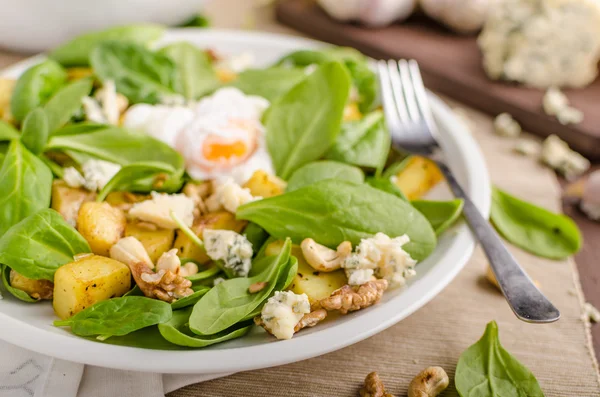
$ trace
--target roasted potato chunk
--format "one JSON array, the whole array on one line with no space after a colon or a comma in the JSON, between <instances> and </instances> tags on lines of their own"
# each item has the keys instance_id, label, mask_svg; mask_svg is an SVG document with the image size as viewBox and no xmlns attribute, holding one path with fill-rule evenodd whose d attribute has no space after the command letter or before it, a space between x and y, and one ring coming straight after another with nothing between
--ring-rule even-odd
<instances>
[{"instance_id":1,"label":"roasted potato chunk","mask_svg":"<svg viewBox=\"0 0 600 397\"><path fill-rule=\"evenodd\" d=\"M36 299L52 299L53 293L53 284L51 281L43 279L39 280L28 278L11 269L9 277L11 287L23 291L33 298Z\"/></svg>"},{"instance_id":2,"label":"roasted potato chunk","mask_svg":"<svg viewBox=\"0 0 600 397\"><path fill-rule=\"evenodd\" d=\"M93 253L99 255L108 256L110 248L122 237L126 226L126 218L124 214L120 209L113 207L106 203L90 202L84 202L80 208L77 219L77 229L88 242Z\"/></svg>"},{"instance_id":3,"label":"roasted potato chunk","mask_svg":"<svg viewBox=\"0 0 600 397\"><path fill-rule=\"evenodd\" d=\"M59 212L68 223L74 226L76 225L79 209L84 202L94 201L96 194L81 188L74 188L70 187L62 180L54 180L52 188L51 208Z\"/></svg>"},{"instance_id":4,"label":"roasted potato chunk","mask_svg":"<svg viewBox=\"0 0 600 397\"><path fill-rule=\"evenodd\" d=\"M265 198L271 197L282 194L285 190L286 186L286 182L277 177L278 176L271 175L262 170L257 170L243 186L243 187L248 188L253 196L259 196Z\"/></svg>"},{"instance_id":5,"label":"roasted potato chunk","mask_svg":"<svg viewBox=\"0 0 600 397\"><path fill-rule=\"evenodd\" d=\"M406 196L410 200L418 199L422 196L443 179L441 172L432 160L418 156L414 156L409 159L407 165L395 175L394 182Z\"/></svg>"},{"instance_id":6,"label":"roasted potato chunk","mask_svg":"<svg viewBox=\"0 0 600 397\"><path fill-rule=\"evenodd\" d=\"M242 231L247 224L247 221L242 221L236 220L234 215L226 211L220 211L201 216L196 220L191 228L194 232L197 235L202 239L203 229L213 229L232 230L238 233ZM209 263L210 259L202 248L199 247L193 242L182 232L178 229L176 236L174 247L178 249L178 257L191 259L200 264L204 264Z\"/></svg>"},{"instance_id":7,"label":"roasted potato chunk","mask_svg":"<svg viewBox=\"0 0 600 397\"><path fill-rule=\"evenodd\" d=\"M125 237L132 236L141 242L147 252L153 263L156 263L162 254L170 250L173 244L175 234L174 230L158 228L155 225L142 222L129 222L125 229Z\"/></svg>"},{"instance_id":8,"label":"roasted potato chunk","mask_svg":"<svg viewBox=\"0 0 600 397\"><path fill-rule=\"evenodd\" d=\"M298 272L292 283L289 287L290 290L297 294L305 293L308 297L311 303L329 297L332 292L347 284L347 279L343 270L338 270L331 272L318 272L309 265L304 258L300 246L292 245L292 255L298 259ZM281 249L283 241L277 241L266 246L265 255L277 255Z\"/></svg>"},{"instance_id":9,"label":"roasted potato chunk","mask_svg":"<svg viewBox=\"0 0 600 397\"><path fill-rule=\"evenodd\" d=\"M115 297L121 296L131 289L131 274L128 266L116 260L96 255L90 255L60 267L55 273L54 282L54 292L53 307L56 314L60 319L65 319L100 301L106 300Z\"/></svg>"}]
</instances>

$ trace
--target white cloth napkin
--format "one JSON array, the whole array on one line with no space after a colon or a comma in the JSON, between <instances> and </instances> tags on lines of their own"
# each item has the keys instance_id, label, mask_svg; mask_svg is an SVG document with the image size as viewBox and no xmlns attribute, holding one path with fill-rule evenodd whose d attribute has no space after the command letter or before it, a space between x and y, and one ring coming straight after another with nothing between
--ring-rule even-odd
<instances>
[{"instance_id":1,"label":"white cloth napkin","mask_svg":"<svg viewBox=\"0 0 600 397\"><path fill-rule=\"evenodd\" d=\"M187 385L225 376L230 374L190 375L180 375L149 373L110 369L81 364L52 358L0 341L0 397L104 397L109 396L132 397L163 397L167 393Z\"/></svg>"}]
</instances>

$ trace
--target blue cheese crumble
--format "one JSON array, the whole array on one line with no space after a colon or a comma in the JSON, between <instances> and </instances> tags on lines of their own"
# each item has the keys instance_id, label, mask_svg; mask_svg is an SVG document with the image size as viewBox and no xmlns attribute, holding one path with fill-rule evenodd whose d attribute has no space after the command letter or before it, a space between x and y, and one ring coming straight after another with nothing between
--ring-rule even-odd
<instances>
[{"instance_id":1,"label":"blue cheese crumble","mask_svg":"<svg viewBox=\"0 0 600 397\"><path fill-rule=\"evenodd\" d=\"M242 235L230 230L223 230L205 229L203 233L203 240L205 249L208 256L213 260L218 260L223 261L225 268L231 269L236 276L246 277L250 270L253 251L251 243Z\"/></svg>"},{"instance_id":2,"label":"blue cheese crumble","mask_svg":"<svg viewBox=\"0 0 600 397\"><path fill-rule=\"evenodd\" d=\"M277 291L274 296L268 299L261 312L261 318L265 328L278 339L291 339L294 334L296 325L298 324L304 315L310 313L311 308L307 294L296 294L290 291Z\"/></svg>"},{"instance_id":3,"label":"blue cheese crumble","mask_svg":"<svg viewBox=\"0 0 600 397\"><path fill-rule=\"evenodd\" d=\"M91 159L81 164L82 174L75 167L68 167L64 169L63 179L68 186L74 188L83 187L92 192L101 190L113 177L121 169L120 165L110 162L101 160Z\"/></svg>"}]
</instances>

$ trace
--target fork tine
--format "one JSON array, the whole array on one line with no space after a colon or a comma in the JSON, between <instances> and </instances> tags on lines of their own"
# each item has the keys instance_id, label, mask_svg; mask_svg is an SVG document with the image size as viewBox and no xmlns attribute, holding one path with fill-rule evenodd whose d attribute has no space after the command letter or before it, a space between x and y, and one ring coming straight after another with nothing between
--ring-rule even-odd
<instances>
[{"instance_id":1,"label":"fork tine","mask_svg":"<svg viewBox=\"0 0 600 397\"><path fill-rule=\"evenodd\" d=\"M393 60L388 60L387 64L388 68L388 72L391 84L391 89L393 93L395 100L395 108L397 109L400 121L405 124L410 120L408 115L406 102L404 96L400 79L399 70L397 61Z\"/></svg>"},{"instance_id":2,"label":"fork tine","mask_svg":"<svg viewBox=\"0 0 600 397\"><path fill-rule=\"evenodd\" d=\"M399 68L401 81L406 103L406 105L409 114L412 121L420 121L420 116L415 98L415 94L409 70L408 64L406 60L401 60L398 62Z\"/></svg>"},{"instance_id":3,"label":"fork tine","mask_svg":"<svg viewBox=\"0 0 600 397\"><path fill-rule=\"evenodd\" d=\"M436 132L435 128L436 128L429 105L426 92L421 75L418 64L415 60L410 60L408 64L410 76L414 90L418 108L426 122L430 130L435 133Z\"/></svg>"},{"instance_id":4,"label":"fork tine","mask_svg":"<svg viewBox=\"0 0 600 397\"><path fill-rule=\"evenodd\" d=\"M390 77L386 63L383 59L377 62L378 77L380 85L383 108L388 128L389 128L392 133L400 129L401 122L396 110L398 106L396 104L392 91Z\"/></svg>"}]
</instances>

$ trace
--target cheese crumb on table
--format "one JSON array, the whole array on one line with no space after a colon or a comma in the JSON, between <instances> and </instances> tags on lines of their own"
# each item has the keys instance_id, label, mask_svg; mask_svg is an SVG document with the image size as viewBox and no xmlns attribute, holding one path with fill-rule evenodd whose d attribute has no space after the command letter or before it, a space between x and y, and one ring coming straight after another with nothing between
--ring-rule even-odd
<instances>
[{"instance_id":1,"label":"cheese crumb on table","mask_svg":"<svg viewBox=\"0 0 600 397\"><path fill-rule=\"evenodd\" d=\"M599 323L600 321L600 311L595 307L591 304L586 302L584 305L584 317L590 321L594 323Z\"/></svg>"},{"instance_id":2,"label":"cheese crumb on table","mask_svg":"<svg viewBox=\"0 0 600 397\"><path fill-rule=\"evenodd\" d=\"M195 205L192 199L183 194L170 194L151 192L151 199L134 204L128 213L132 218L141 220L147 222L153 223L162 228L169 229L176 229L179 227L170 215L172 210L178 218L182 220L185 225L189 227L192 226L194 219L194 211Z\"/></svg>"},{"instance_id":3,"label":"cheese crumb on table","mask_svg":"<svg viewBox=\"0 0 600 397\"><path fill-rule=\"evenodd\" d=\"M529 139L519 139L514 147L514 151L520 154L530 157L538 157L541 152L541 145L539 142Z\"/></svg>"},{"instance_id":4,"label":"cheese crumb on table","mask_svg":"<svg viewBox=\"0 0 600 397\"><path fill-rule=\"evenodd\" d=\"M570 149L567 143L562 140L555 135L551 135L542 143L541 161L563 175L569 180L571 180L585 173L591 166L590 162L580 154Z\"/></svg>"},{"instance_id":5,"label":"cheese crumb on table","mask_svg":"<svg viewBox=\"0 0 600 397\"><path fill-rule=\"evenodd\" d=\"M294 329L304 315L311 312L308 296L305 294L298 295L290 291L277 291L273 297L269 298L267 302L262 309L261 314L261 318L265 328L278 339L291 339L294 334Z\"/></svg>"},{"instance_id":6,"label":"cheese crumb on table","mask_svg":"<svg viewBox=\"0 0 600 397\"><path fill-rule=\"evenodd\" d=\"M581 210L592 220L600 221L600 171L594 171L589 177L585 184L585 187L583 191L582 199L580 205Z\"/></svg>"},{"instance_id":7,"label":"cheese crumb on table","mask_svg":"<svg viewBox=\"0 0 600 397\"><path fill-rule=\"evenodd\" d=\"M205 229L203 233L203 240L205 249L207 254L211 259L223 261L225 268L231 269L236 276L247 276L251 268L251 261L253 253L252 244L248 241L246 237L231 230L223 230Z\"/></svg>"},{"instance_id":8,"label":"cheese crumb on table","mask_svg":"<svg viewBox=\"0 0 600 397\"><path fill-rule=\"evenodd\" d=\"M511 137L515 137L519 136L522 130L520 125L510 114L506 113L500 113L494 120L494 129L496 133L501 136Z\"/></svg>"},{"instance_id":9,"label":"cheese crumb on table","mask_svg":"<svg viewBox=\"0 0 600 397\"><path fill-rule=\"evenodd\" d=\"M544 96L543 101L543 108L546 114L556 117L560 123L564 125L571 124L577 124L582 122L584 118L583 112L569 105L568 99L564 93L555 87L550 87Z\"/></svg>"}]
</instances>

